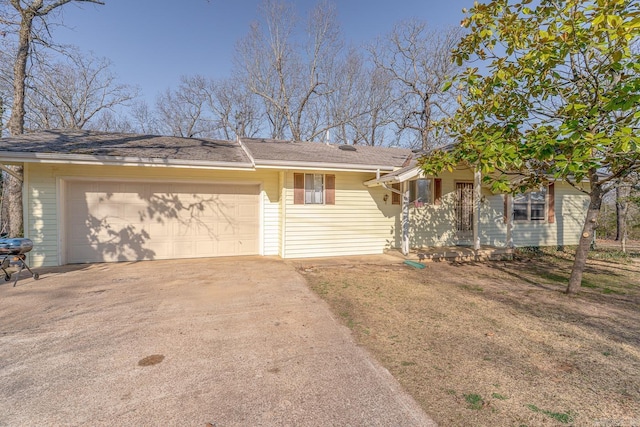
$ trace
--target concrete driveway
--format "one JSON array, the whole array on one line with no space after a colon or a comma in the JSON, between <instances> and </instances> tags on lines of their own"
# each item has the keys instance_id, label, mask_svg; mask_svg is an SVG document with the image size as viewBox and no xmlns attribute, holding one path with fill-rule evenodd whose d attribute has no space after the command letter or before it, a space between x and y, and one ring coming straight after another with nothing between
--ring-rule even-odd
<instances>
[{"instance_id":1,"label":"concrete driveway","mask_svg":"<svg viewBox=\"0 0 640 427\"><path fill-rule=\"evenodd\" d=\"M416 426L435 425L397 383L368 353L355 345L348 330L337 322L324 302L314 295L293 267L277 259L252 257L87 265L40 270L41 280L22 279L14 289L11 283L0 282L0 426L44 425L231 426Z\"/></svg>"}]
</instances>

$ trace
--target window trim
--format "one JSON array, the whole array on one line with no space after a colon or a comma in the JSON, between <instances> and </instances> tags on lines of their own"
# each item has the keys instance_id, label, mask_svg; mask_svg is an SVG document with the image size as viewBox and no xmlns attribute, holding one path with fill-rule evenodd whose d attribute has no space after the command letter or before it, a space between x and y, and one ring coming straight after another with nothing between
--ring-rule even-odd
<instances>
[{"instance_id":1,"label":"window trim","mask_svg":"<svg viewBox=\"0 0 640 427\"><path fill-rule=\"evenodd\" d=\"M335 205L335 184L336 180L334 174L314 173L301 173L293 173L293 204L298 205ZM307 202L307 176L314 176L314 183L317 175L322 177L322 202Z\"/></svg>"},{"instance_id":2,"label":"window trim","mask_svg":"<svg viewBox=\"0 0 640 427\"><path fill-rule=\"evenodd\" d=\"M410 198L409 203L414 205L416 207L421 207L417 202L418 196L418 181L424 181L428 182L428 191L427 200L422 202L422 206L427 205L434 205L434 178L417 178L419 179L409 180L409 190ZM414 199L411 198L411 193L413 193Z\"/></svg>"},{"instance_id":3,"label":"window trim","mask_svg":"<svg viewBox=\"0 0 640 427\"><path fill-rule=\"evenodd\" d=\"M533 191L529 191L525 193L518 193L513 196L512 205L512 217L514 223L529 223L534 224L545 223L549 223L550 202L549 197L550 191L546 186L539 190ZM544 191L544 205L543 209L544 217L539 219L532 219L532 204L531 193L540 193ZM527 219L516 219L516 204L523 204L522 202L518 203L516 202L516 198L520 196L527 196L527 209L526 207Z\"/></svg>"},{"instance_id":4,"label":"window trim","mask_svg":"<svg viewBox=\"0 0 640 427\"><path fill-rule=\"evenodd\" d=\"M433 204L437 206L442 205L442 179L440 178L434 178L433 181Z\"/></svg>"},{"instance_id":5,"label":"window trim","mask_svg":"<svg viewBox=\"0 0 640 427\"><path fill-rule=\"evenodd\" d=\"M402 196L400 193L392 192L392 205L401 205L401 202ZM397 190L397 191L401 191L401 187L400 183L393 183L392 185L391 183L391 188Z\"/></svg>"},{"instance_id":6,"label":"window trim","mask_svg":"<svg viewBox=\"0 0 640 427\"><path fill-rule=\"evenodd\" d=\"M325 178L324 174L308 173L304 173L304 205L324 205L326 197L325 196ZM320 200L316 202L316 197L319 193ZM318 179L320 179L320 189L318 189ZM310 181L313 187L307 185Z\"/></svg>"}]
</instances>

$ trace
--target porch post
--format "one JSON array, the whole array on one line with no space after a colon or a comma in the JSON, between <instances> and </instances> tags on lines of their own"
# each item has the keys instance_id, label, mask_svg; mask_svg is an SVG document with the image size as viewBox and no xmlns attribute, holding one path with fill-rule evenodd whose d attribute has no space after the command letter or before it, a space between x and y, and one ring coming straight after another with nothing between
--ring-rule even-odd
<instances>
[{"instance_id":1,"label":"porch post","mask_svg":"<svg viewBox=\"0 0 640 427\"><path fill-rule=\"evenodd\" d=\"M474 201L473 210L474 208L473 217L473 233L474 249L479 251L480 247L480 237L478 228L479 226L480 206L481 192L481 173L477 168L474 172Z\"/></svg>"},{"instance_id":2,"label":"porch post","mask_svg":"<svg viewBox=\"0 0 640 427\"><path fill-rule=\"evenodd\" d=\"M506 200L506 213L505 211L506 218L506 248L514 248L513 239L513 198L511 194L505 194Z\"/></svg>"},{"instance_id":3,"label":"porch post","mask_svg":"<svg viewBox=\"0 0 640 427\"><path fill-rule=\"evenodd\" d=\"M402 227L402 254L406 256L409 254L409 224L410 220L409 215L409 206L410 200L408 180L401 183L402 199L402 219L401 223Z\"/></svg>"}]
</instances>

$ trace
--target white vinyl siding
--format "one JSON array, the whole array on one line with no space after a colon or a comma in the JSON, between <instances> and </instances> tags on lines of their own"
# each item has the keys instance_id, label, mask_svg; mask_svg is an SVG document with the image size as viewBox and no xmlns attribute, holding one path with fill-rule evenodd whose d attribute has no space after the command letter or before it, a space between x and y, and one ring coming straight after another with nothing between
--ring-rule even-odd
<instances>
[{"instance_id":1,"label":"white vinyl siding","mask_svg":"<svg viewBox=\"0 0 640 427\"><path fill-rule=\"evenodd\" d=\"M261 222L260 235L260 253L266 255L278 255L285 258L333 256L382 253L386 248L399 248L401 239L401 206L392 204L391 193L382 187L367 188L363 183L376 177L373 173L310 171L296 171L300 173L335 175L335 204L294 204L293 171L264 170L254 171L229 171L183 168L82 165L25 164L24 204L26 217L25 236L34 241L34 248L29 254L29 260L34 267L59 265L59 255L65 244L64 222L66 217L64 212L65 182L73 179L129 182L184 183L231 183L241 185L259 185L261 190L259 198ZM589 198L566 184L558 182L555 186L555 221L513 222L513 239L516 246L539 246L574 245L578 243ZM414 248L457 244L454 214L456 182L473 181L473 172L468 168L440 175L442 204L426 204L422 207L410 206L410 246ZM483 245L506 246L506 225L504 221L503 195L491 193L487 188L483 188L480 202L479 235Z\"/></svg>"},{"instance_id":2,"label":"white vinyl siding","mask_svg":"<svg viewBox=\"0 0 640 427\"><path fill-rule=\"evenodd\" d=\"M367 173L335 173L335 204L294 204L294 193L293 172L286 171L284 175L284 200L283 236L284 244L283 257L290 258L315 257L383 253L384 249L397 246L397 237L399 230L399 218L396 214L399 210L397 205L392 205L390 196L385 203L384 196L390 192L380 187L368 188L362 182L375 178L375 174Z\"/></svg>"},{"instance_id":3,"label":"white vinyl siding","mask_svg":"<svg viewBox=\"0 0 640 427\"><path fill-rule=\"evenodd\" d=\"M462 169L451 172L445 172L440 175L442 196L440 204L426 204L417 207L412 203L409 210L410 216L410 247L415 248L439 246L454 246L458 241L458 236L455 216L456 192L456 182L464 182L473 181L473 172L469 169Z\"/></svg>"},{"instance_id":4,"label":"white vinyl siding","mask_svg":"<svg viewBox=\"0 0 640 427\"><path fill-rule=\"evenodd\" d=\"M578 245L589 201L588 196L580 192L565 182L556 182L554 186L555 197L554 198L555 222L543 221L513 221L513 244L517 247L544 246L563 246ZM506 224L504 220L504 196L500 194L494 195L484 188L485 202L481 203L480 228L481 244L502 247L506 245ZM545 206L545 216L547 207Z\"/></svg>"},{"instance_id":5,"label":"white vinyl siding","mask_svg":"<svg viewBox=\"0 0 640 427\"><path fill-rule=\"evenodd\" d=\"M578 244L589 198L566 183L558 182L555 185L555 212L556 220L553 224L546 221L514 221L512 234L515 247L540 246L574 245ZM459 169L451 173L445 172L439 176L442 180L442 205L427 205L420 207L410 206L410 245L413 248L447 246L454 246L457 242L454 213L455 199L455 182L473 181L473 172L469 169ZM482 188L480 201L479 232L481 244L502 247L506 246L506 224L504 220L504 199L502 194L493 194L486 188ZM542 214L546 217L548 206L545 204Z\"/></svg>"},{"instance_id":6,"label":"white vinyl siding","mask_svg":"<svg viewBox=\"0 0 640 427\"><path fill-rule=\"evenodd\" d=\"M59 231L58 222L60 214L57 203L57 190L56 179L51 168L43 168L39 165L26 164L24 168L25 180L23 192L25 213L26 220L24 226L25 236L34 242L34 248L28 255L28 262L35 267L46 265L51 266L58 265L58 251Z\"/></svg>"},{"instance_id":7,"label":"white vinyl siding","mask_svg":"<svg viewBox=\"0 0 640 427\"><path fill-rule=\"evenodd\" d=\"M27 219L25 226L25 236L34 240L34 248L29 255L30 261L35 267L59 265L59 252L64 244L64 235L60 236L59 232L64 226L64 203L59 203L57 196L64 197L64 178L88 180L98 179L105 180L158 182L199 183L229 183L261 185L260 199L262 223L260 232L261 253L265 255L278 255L280 234L278 171L233 171L180 168L83 165L65 165L25 164L28 180L25 189L25 204Z\"/></svg>"}]
</instances>

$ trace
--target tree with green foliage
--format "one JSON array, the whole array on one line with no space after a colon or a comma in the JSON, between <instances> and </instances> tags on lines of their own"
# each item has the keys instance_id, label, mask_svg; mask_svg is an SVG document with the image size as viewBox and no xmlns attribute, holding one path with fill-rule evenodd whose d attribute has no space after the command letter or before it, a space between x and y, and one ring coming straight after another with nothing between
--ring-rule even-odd
<instances>
[{"instance_id":1,"label":"tree with green foliage","mask_svg":"<svg viewBox=\"0 0 640 427\"><path fill-rule=\"evenodd\" d=\"M575 294L579 290L590 244L604 193L631 173L640 170L640 64L638 50L640 27L640 3L636 0L551 0L510 2L506 0L497 0L486 3L476 3L461 24L470 30L455 50L453 58L461 64L468 61L472 64L449 83L460 87L459 107L454 117L444 125L458 143L451 152L440 151L421 160L426 172L437 173L464 161L481 171L485 182L490 182L494 191L516 193L535 188L551 180L562 180L589 195L589 206L566 293Z\"/></svg>"}]
</instances>

